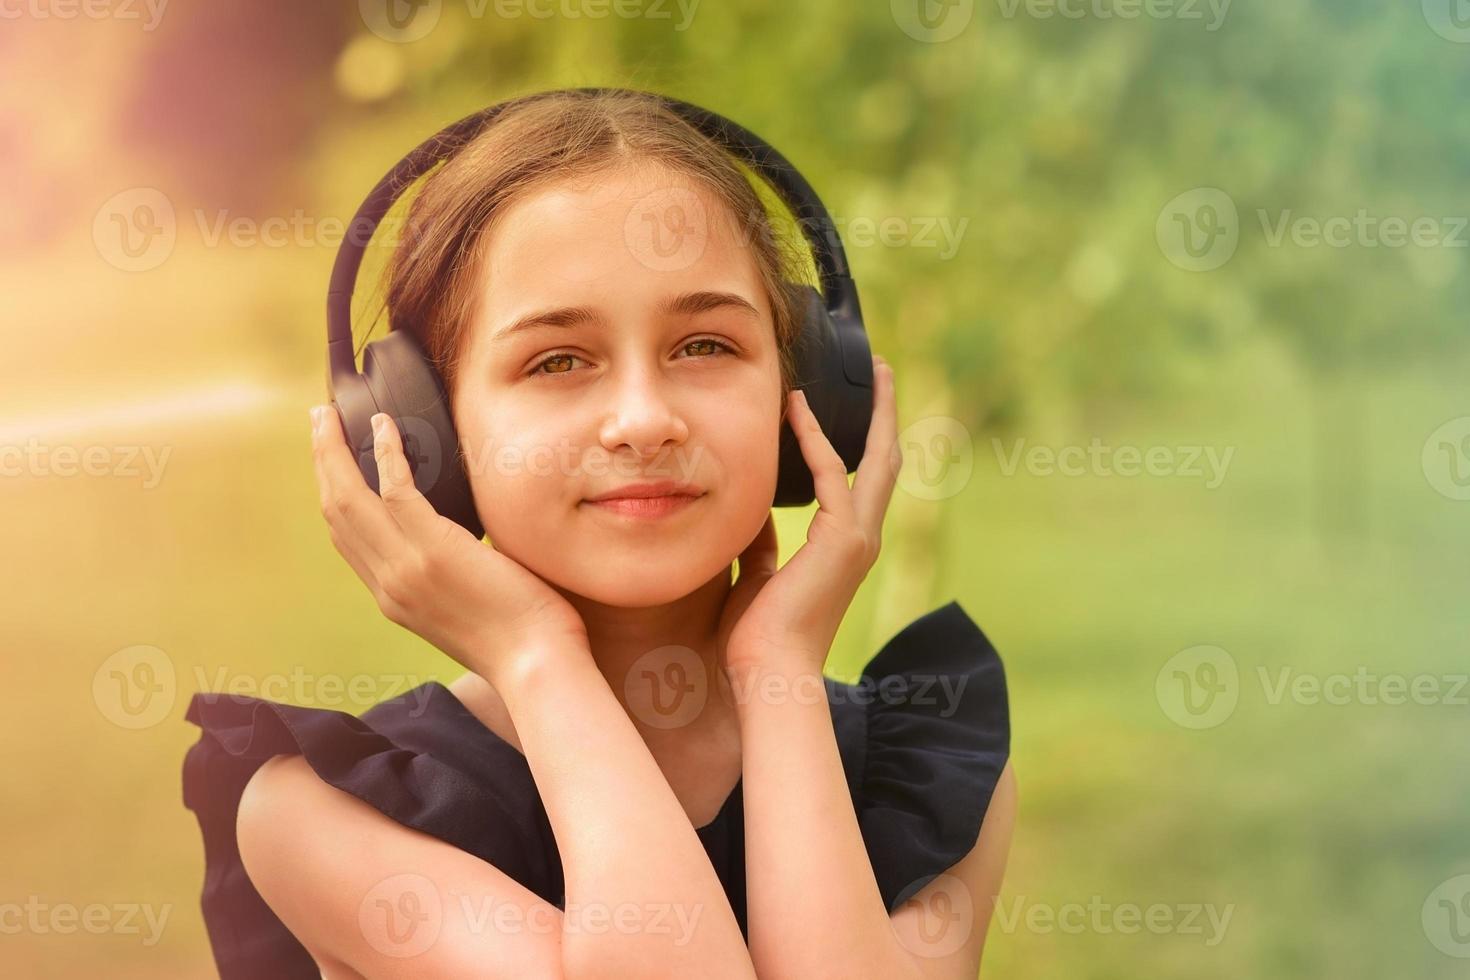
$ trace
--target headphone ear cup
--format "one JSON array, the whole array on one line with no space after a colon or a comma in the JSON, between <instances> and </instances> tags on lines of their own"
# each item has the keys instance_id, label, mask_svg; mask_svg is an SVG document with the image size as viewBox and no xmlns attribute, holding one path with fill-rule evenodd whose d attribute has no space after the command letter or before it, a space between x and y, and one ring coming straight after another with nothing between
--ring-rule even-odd
<instances>
[{"instance_id":1,"label":"headphone ear cup","mask_svg":"<svg viewBox=\"0 0 1470 980\"><path fill-rule=\"evenodd\" d=\"M873 387L871 351L858 313L832 313L819 290L807 284L791 284L801 298L802 321L794 351L796 386L802 390L826 437L843 460L848 473L855 471L863 456L873 408ZM780 435L778 479L773 506L805 506L815 499L814 481L790 422L783 419Z\"/></svg>"},{"instance_id":2,"label":"headphone ear cup","mask_svg":"<svg viewBox=\"0 0 1470 980\"><path fill-rule=\"evenodd\" d=\"M438 513L460 524L478 538L485 535L475 506L449 403L441 378L412 333L399 329L365 346L361 376L366 399L374 406L364 417L360 408L353 412L360 424L345 425L365 478L376 493L379 489L370 420L374 411L386 412L396 423L416 486Z\"/></svg>"}]
</instances>

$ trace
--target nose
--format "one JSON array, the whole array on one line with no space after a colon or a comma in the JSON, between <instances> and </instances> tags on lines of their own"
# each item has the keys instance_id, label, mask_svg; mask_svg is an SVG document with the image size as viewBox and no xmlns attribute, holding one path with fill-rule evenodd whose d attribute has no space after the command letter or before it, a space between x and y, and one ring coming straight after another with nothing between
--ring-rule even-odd
<instances>
[{"instance_id":1,"label":"nose","mask_svg":"<svg viewBox=\"0 0 1470 980\"><path fill-rule=\"evenodd\" d=\"M687 425L669 397L667 382L657 371L641 367L628 367L614 384L609 386L611 401L599 432L599 441L604 449L615 455L626 446L641 458L653 458L659 452L682 444L688 437Z\"/></svg>"}]
</instances>

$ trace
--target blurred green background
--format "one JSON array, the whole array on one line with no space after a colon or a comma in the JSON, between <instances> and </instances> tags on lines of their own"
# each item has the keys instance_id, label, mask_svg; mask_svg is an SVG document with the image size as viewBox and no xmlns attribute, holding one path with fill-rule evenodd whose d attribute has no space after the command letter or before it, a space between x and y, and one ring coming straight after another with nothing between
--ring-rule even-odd
<instances>
[{"instance_id":1,"label":"blurred green background","mask_svg":"<svg viewBox=\"0 0 1470 980\"><path fill-rule=\"evenodd\" d=\"M323 399L323 298L340 230L374 180L422 137L483 105L546 87L614 84L660 90L730 115L773 142L810 177L845 234L875 349L895 364L907 464L885 528L884 554L847 618L828 672L848 680L886 639L917 615L957 598L1001 650L1009 678L1021 817L982 972L993 977L1462 977L1470 954L1467 577L1470 572L1470 424L1466 168L1470 161L1470 13L1463 2L1011 0L551 2L101 4L88 12L42 1L9 6L0 30L0 294L8 355L1 360L0 595L10 699L0 716L1 906L142 906L163 922L91 931L2 919L0 959L12 977L214 975L198 901L204 859L195 817L180 802L180 763L199 731L182 718L193 691L298 677L269 696L357 712L412 685L458 676L458 665L387 621L330 543L317 511L305 408ZM777 512L785 555L800 543L810 510ZM118 675L149 685L142 715L113 690ZM368 695L334 692L321 678L362 678ZM66 460L94 449L92 476Z\"/></svg>"}]
</instances>

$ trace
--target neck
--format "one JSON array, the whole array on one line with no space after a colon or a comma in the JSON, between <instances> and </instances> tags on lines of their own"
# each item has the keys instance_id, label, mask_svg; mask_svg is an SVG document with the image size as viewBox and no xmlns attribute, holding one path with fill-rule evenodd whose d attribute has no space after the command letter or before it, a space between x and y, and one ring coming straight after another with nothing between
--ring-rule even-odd
<instances>
[{"instance_id":1,"label":"neck","mask_svg":"<svg viewBox=\"0 0 1470 980\"><path fill-rule=\"evenodd\" d=\"M721 700L715 691L722 678L717 633L721 615L733 582L733 566L728 566L692 592L669 603L644 607L609 606L558 588L579 613L587 629L592 657L613 692L647 740L664 735L678 739L719 711ZM693 699L685 704L682 700L687 693ZM702 665L702 678L696 673Z\"/></svg>"}]
</instances>

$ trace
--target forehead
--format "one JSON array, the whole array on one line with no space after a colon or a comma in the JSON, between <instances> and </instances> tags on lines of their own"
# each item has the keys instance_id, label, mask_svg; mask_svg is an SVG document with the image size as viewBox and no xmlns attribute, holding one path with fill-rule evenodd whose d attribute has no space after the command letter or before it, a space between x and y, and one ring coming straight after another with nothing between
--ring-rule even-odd
<instances>
[{"instance_id":1,"label":"forehead","mask_svg":"<svg viewBox=\"0 0 1470 980\"><path fill-rule=\"evenodd\" d=\"M493 331L518 314L549 304L656 304L672 293L700 289L731 291L746 296L760 311L769 311L748 238L755 230L736 216L701 182L646 163L530 190L512 201L494 223L484 249L479 300L482 322Z\"/></svg>"}]
</instances>

